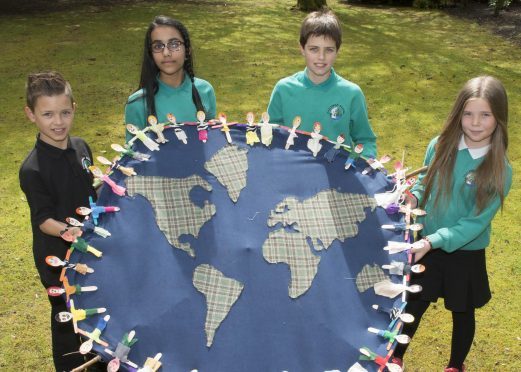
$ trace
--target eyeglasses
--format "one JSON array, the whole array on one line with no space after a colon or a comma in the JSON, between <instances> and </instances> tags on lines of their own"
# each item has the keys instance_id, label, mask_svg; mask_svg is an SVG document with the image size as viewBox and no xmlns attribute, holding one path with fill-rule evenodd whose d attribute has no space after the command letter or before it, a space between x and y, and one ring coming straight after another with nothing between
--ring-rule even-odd
<instances>
[{"instance_id":1,"label":"eyeglasses","mask_svg":"<svg viewBox=\"0 0 521 372\"><path fill-rule=\"evenodd\" d=\"M166 43L166 44L162 42L156 42L152 43L151 49L153 53L159 53L163 52L164 48L166 47L169 51L174 52L178 51L182 48L180 47L185 44L185 43L179 40L171 40Z\"/></svg>"}]
</instances>

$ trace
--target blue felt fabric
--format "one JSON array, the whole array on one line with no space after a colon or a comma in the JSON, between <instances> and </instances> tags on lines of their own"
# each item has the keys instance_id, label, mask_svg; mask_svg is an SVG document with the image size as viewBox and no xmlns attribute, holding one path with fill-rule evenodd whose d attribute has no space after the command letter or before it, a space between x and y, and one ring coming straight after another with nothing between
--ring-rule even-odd
<instances>
[{"instance_id":1,"label":"blue felt fabric","mask_svg":"<svg viewBox=\"0 0 521 372\"><path fill-rule=\"evenodd\" d=\"M283 150L288 132L275 130L271 150L258 143L253 147L245 145L245 128L231 128L234 144L248 149L247 185L234 205L224 187L204 169L204 163L227 142L220 130L210 130L207 144L198 141L196 127L185 127L188 137L187 146L177 140L172 130L164 130L169 143L162 145L159 152L153 152L149 163L126 158L121 164L134 167L139 175L174 177L186 177L197 173L212 185L213 190L208 192L196 187L191 193L194 203L201 205L206 198L216 206L216 215L201 228L199 237L185 236L195 250L195 258L171 246L156 224L151 206L144 197L119 197L103 186L98 205L118 205L122 211L100 216L100 224L113 234L106 239L90 234L84 237L95 247L103 251L101 259L75 252L71 261L81 261L96 269L93 274L82 276L71 271L68 275L71 283L99 286L98 291L74 296L77 308L106 307L111 318L102 336L114 350L124 333L134 329L139 340L132 348L128 358L141 366L147 357L161 352L164 371L299 371L346 370L359 359L359 347L366 346L382 355L386 355L385 340L367 331L367 327L386 328L390 318L371 309L372 303L390 307L401 303L400 299L393 300L375 295L372 289L360 294L356 287L356 276L366 264L387 264L393 259L405 260L405 254L390 256L383 249L388 239L400 240L399 233L381 230L380 225L396 221L398 216L388 217L382 208L366 209L366 219L358 225L359 235L342 243L335 241L329 249L314 253L321 257L317 274L309 290L297 299L288 297L289 269L286 264L270 264L262 257L262 245L268 235L267 220L271 209L286 197L294 195L303 200L331 187L343 192L374 194L388 189L390 185L383 174L361 175L365 163L359 160L357 170L344 171L345 151L331 164L322 157L332 145L325 143L316 159L306 147L307 137L300 134L291 150ZM244 290L216 332L212 347L207 348L205 330L206 304L204 296L193 287L192 278L195 267L209 263L225 275L244 284ZM78 323L81 328L90 331L95 326L99 315ZM124 177L116 170L111 177L124 186ZM376 370L376 364L361 362L369 370ZM141 152L149 152L138 142L134 147ZM95 346L106 360L110 359L100 346ZM397 283L402 278L392 277Z\"/></svg>"}]
</instances>

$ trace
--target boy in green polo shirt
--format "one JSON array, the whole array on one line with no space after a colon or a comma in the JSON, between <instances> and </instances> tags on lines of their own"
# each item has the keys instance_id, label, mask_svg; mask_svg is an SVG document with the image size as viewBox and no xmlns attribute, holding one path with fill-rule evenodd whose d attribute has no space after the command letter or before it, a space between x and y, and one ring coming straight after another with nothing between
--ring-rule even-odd
<instances>
[{"instance_id":1,"label":"boy in green polo shirt","mask_svg":"<svg viewBox=\"0 0 521 372\"><path fill-rule=\"evenodd\" d=\"M341 44L341 28L338 18L329 10L310 13L303 21L300 33L300 50L306 62L305 70L280 80L274 87L268 107L271 122L290 127L294 117L298 115L302 118L301 130L312 132L314 122L320 122L322 126L321 134L334 141L341 133L346 137L346 144L363 144L364 148L362 155L369 157L376 157L376 137L369 123L365 98L359 86L343 78L335 73L333 66Z\"/></svg>"}]
</instances>

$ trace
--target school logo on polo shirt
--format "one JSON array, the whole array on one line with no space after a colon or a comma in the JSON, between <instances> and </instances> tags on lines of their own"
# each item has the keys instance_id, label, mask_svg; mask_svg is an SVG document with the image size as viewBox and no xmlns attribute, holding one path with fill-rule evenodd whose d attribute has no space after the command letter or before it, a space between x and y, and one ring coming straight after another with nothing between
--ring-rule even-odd
<instances>
[{"instance_id":1,"label":"school logo on polo shirt","mask_svg":"<svg viewBox=\"0 0 521 372\"><path fill-rule=\"evenodd\" d=\"M83 156L81 160L81 162L83 169L87 171L87 173L90 173L89 167L92 166L92 162L90 158L87 156Z\"/></svg>"},{"instance_id":2,"label":"school logo on polo shirt","mask_svg":"<svg viewBox=\"0 0 521 372\"><path fill-rule=\"evenodd\" d=\"M339 104L335 104L331 106L330 106L327 111L329 115L329 117L333 120L340 120L344 114L345 112L344 108L340 105Z\"/></svg>"},{"instance_id":3,"label":"school logo on polo shirt","mask_svg":"<svg viewBox=\"0 0 521 372\"><path fill-rule=\"evenodd\" d=\"M474 186L475 184L475 171L473 170L469 170L465 175L465 184L468 186Z\"/></svg>"}]
</instances>

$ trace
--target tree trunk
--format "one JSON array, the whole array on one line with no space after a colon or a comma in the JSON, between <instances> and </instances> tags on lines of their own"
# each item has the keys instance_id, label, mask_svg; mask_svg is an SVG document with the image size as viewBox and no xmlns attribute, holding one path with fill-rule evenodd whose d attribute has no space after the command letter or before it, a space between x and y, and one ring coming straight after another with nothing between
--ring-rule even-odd
<instances>
[{"instance_id":1,"label":"tree trunk","mask_svg":"<svg viewBox=\"0 0 521 372\"><path fill-rule=\"evenodd\" d=\"M494 4L494 16L499 16L499 12L504 8L504 0L496 0Z\"/></svg>"},{"instance_id":2,"label":"tree trunk","mask_svg":"<svg viewBox=\"0 0 521 372\"><path fill-rule=\"evenodd\" d=\"M297 8L303 11L313 11L321 9L324 7L327 7L327 0L297 0Z\"/></svg>"}]
</instances>

